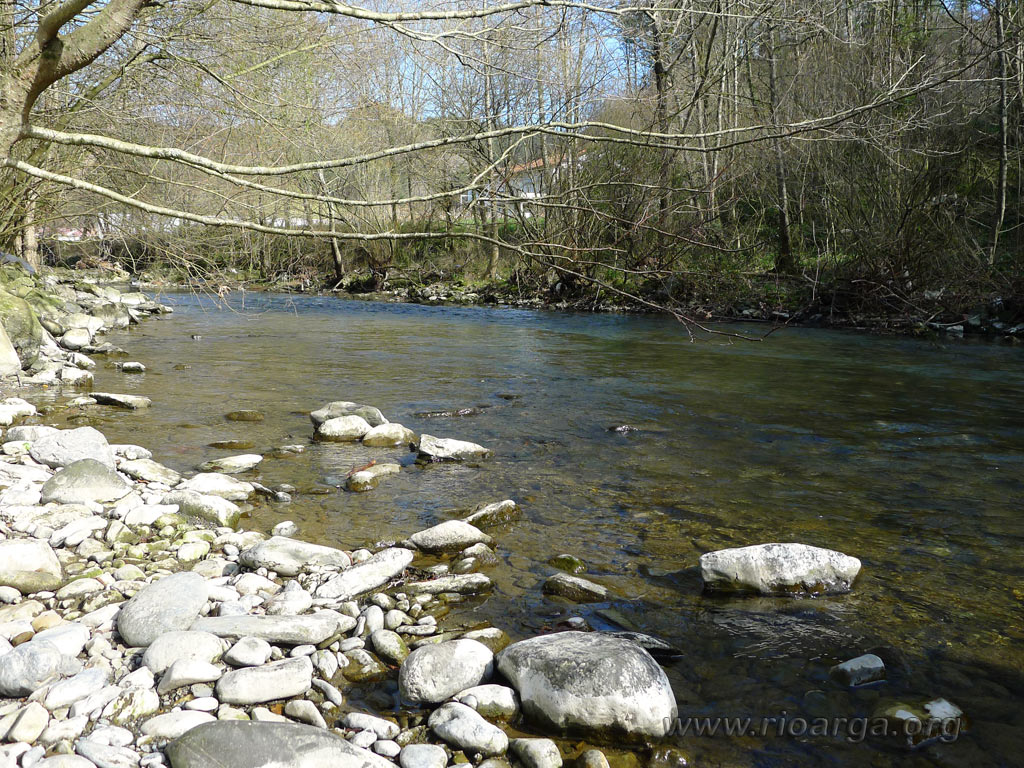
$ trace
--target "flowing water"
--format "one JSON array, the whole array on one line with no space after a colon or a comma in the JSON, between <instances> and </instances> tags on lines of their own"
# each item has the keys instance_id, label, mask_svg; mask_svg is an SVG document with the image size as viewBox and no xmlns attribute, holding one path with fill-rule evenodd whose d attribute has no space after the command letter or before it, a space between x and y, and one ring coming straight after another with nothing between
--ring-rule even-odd
<instances>
[{"instance_id":1,"label":"flowing water","mask_svg":"<svg viewBox=\"0 0 1024 768\"><path fill-rule=\"evenodd\" d=\"M520 520L495 530L501 562L487 571L497 583L494 594L459 607L459 621L492 621L515 637L529 636L578 615L599 629L615 626L597 612L612 607L623 621L682 648L684 657L666 665L683 715L769 717L862 716L895 701L917 704L942 696L964 709L970 727L955 740L911 752L885 740L822 736L688 736L673 743L692 765L1024 765L1024 520L1024 350L1006 345L885 338L812 329L784 330L759 343L712 337L691 344L682 326L663 318L381 304L325 298L246 294L226 306L190 295L164 295L176 313L109 337L149 367L145 375L125 376L106 363L96 372L96 389L145 394L155 402L147 412L96 411L110 442L135 442L153 450L154 458L181 471L230 452L207 446L228 439L250 442L258 453L289 442L308 444L303 455L265 459L256 476L266 485L289 483L298 488L293 504L259 503L246 525L265 529L291 518L308 540L344 547L400 538L485 502L514 497L524 508ZM703 595L696 561L704 551L771 541L797 541L842 550L863 560L862 574L850 595L815 599L715 598ZM369 403L415 431L470 440L493 448L496 457L477 466L413 466L406 451L312 443L308 411L334 399ZM617 596L608 604L577 606L540 595L552 555L574 553ZM871 649L887 660L888 682L852 692L828 681L829 666ZM350 468L392 456L410 465L366 495L339 490ZM260 423L227 422L224 413L247 407L266 414ZM417 413L479 406L477 416L426 418ZM658 752L654 762L678 765L678 754ZM640 428L625 435L608 430L624 423Z\"/></svg>"}]
</instances>

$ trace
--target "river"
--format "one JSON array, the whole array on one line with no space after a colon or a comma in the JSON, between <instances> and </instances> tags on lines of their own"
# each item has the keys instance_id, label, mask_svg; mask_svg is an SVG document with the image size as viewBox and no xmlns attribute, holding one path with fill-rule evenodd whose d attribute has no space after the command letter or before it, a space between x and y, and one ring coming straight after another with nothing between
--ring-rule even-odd
<instances>
[{"instance_id":1,"label":"river","mask_svg":"<svg viewBox=\"0 0 1024 768\"><path fill-rule=\"evenodd\" d=\"M458 621L490 620L518 639L579 615L600 629L614 626L597 611L611 607L639 629L662 637L684 651L667 669L684 715L721 716L869 715L883 704L945 698L966 711L971 728L953 742L916 751L838 736L685 738L677 746L693 765L1020 765L1024 711L1024 348L996 344L890 338L814 329L786 329L759 343L714 336L692 343L680 325L666 318L387 304L314 297L235 293L228 305L186 294L163 295L175 313L107 337L149 368L144 375L124 375L103 361L96 373L96 389L148 395L154 406L140 413L94 408L92 420L111 440L148 446L157 460L181 471L230 452L207 447L216 440L242 440L261 453L288 442L308 445L303 455L265 458L256 476L265 484L297 486L292 504L260 502L245 525L266 530L284 518L298 522L303 539L349 548L409 534L486 502L512 497L524 508L520 520L494 531L501 563L487 571L498 585L491 596L460 607ZM816 599L717 598L703 595L696 560L704 551L771 541L797 541L841 550L863 560L862 574L850 595ZM412 457L404 451L312 442L308 412L334 399L370 403L414 431L478 442L494 450L494 458L477 466L410 466L365 495L339 490L348 471L373 459ZM573 553L618 597L609 604L575 606L540 595L552 555ZM873 649L887 661L889 680L853 692L828 682L829 666ZM478 406L474 416L429 419L418 412ZM229 422L225 412L252 408L266 414L260 423ZM639 429L624 435L608 429L624 423Z\"/></svg>"}]
</instances>

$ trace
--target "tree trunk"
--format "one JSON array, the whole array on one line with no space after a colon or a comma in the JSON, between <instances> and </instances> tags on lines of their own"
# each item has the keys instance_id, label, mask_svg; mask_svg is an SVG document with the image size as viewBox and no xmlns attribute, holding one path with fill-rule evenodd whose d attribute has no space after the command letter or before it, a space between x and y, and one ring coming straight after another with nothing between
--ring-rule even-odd
<instances>
[{"instance_id":1,"label":"tree trunk","mask_svg":"<svg viewBox=\"0 0 1024 768\"><path fill-rule=\"evenodd\" d=\"M996 259L999 239L1005 216L1007 188L1008 140L1008 92L1007 88L1008 68L1002 0L995 0L993 11L995 15L998 70L999 109L998 122L999 148L999 160L996 197L996 207L989 248L988 263L994 266Z\"/></svg>"},{"instance_id":2,"label":"tree trunk","mask_svg":"<svg viewBox=\"0 0 1024 768\"><path fill-rule=\"evenodd\" d=\"M791 247L786 165L781 139L776 138L772 141L774 145L778 216L778 254L775 262L776 270L781 273L792 274L798 270ZM777 54L773 30L770 34L771 42L769 61L769 94L773 127L778 125L779 98L778 89Z\"/></svg>"}]
</instances>

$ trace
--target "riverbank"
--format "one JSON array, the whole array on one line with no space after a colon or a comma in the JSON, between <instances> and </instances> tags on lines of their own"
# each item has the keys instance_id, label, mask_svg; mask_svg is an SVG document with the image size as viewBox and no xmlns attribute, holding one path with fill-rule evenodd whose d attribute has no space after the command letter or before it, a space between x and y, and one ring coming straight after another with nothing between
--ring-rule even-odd
<instances>
[{"instance_id":1,"label":"riverbank","mask_svg":"<svg viewBox=\"0 0 1024 768\"><path fill-rule=\"evenodd\" d=\"M367 282L356 276L340 284L283 275L274 280L248 279L238 272L227 272L206 280L180 282L175 279L148 274L139 276L143 284L157 290L180 289L223 293L227 290L272 291L335 296L358 300L421 304L428 306L497 306L558 311L643 314L675 314L687 324L751 323L757 336L781 327L835 328L890 335L929 336L948 338L974 336L1014 343L1024 340L1024 314L1018 301L998 297L971 302L962 297L949 298L941 291L923 291L908 296L874 286L867 288L843 281L832 286L813 286L805 281L766 275L722 287L718 298L714 289L706 299L682 299L669 295L662 286L617 290L591 285L568 287L552 274L547 281L524 282L515 280L469 281L458 279L422 283L404 278L393 279L378 289L367 289Z\"/></svg>"}]
</instances>

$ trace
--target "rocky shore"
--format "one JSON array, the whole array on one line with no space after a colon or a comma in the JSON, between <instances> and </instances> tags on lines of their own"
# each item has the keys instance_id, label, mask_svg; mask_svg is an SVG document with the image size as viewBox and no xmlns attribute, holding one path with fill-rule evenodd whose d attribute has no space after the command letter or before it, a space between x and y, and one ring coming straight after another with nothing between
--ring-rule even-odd
<instances>
[{"instance_id":1,"label":"rocky shore","mask_svg":"<svg viewBox=\"0 0 1024 768\"><path fill-rule=\"evenodd\" d=\"M654 638L630 632L590 632L582 620L563 631L514 641L501 627L453 623L458 605L486 597L494 585L484 570L496 559L497 527L516 518L519 506L511 499L481 505L467 516L408 533L408 538L349 550L303 541L300 526L283 519L270 535L238 527L247 504L259 496L287 503L289 491L239 479L263 459L257 453L223 457L187 476L158 463L142 445L112 444L94 427L57 429L27 400L10 395L0 402L0 571L0 768L183 768L218 767L440 768L469 763L485 768L557 768L568 761L581 768L603 768L622 747L663 754L679 709ZM88 371L88 355L116 352L96 334L166 309L142 296L84 282L5 280L15 311L1 316L19 365L7 381L75 387L88 381L65 371ZM839 594L851 590L862 565L855 557L800 544L767 544L709 553L699 563L706 590L774 595ZM410 446L420 462L484 461L492 452L472 442L413 433L372 406L338 400L311 411L311 441L359 441L370 447ZM608 599L605 587L565 571L544 584L545 593L578 603ZM834 676L843 685L874 684L886 676L881 659L864 657L848 661ZM402 469L398 464L370 464L349 475L348 490L367 493ZM78 408L141 408L150 404L145 397L93 392L70 401ZM25 332L11 332L10 316L23 316ZM145 366L122 363L125 376ZM259 416L253 412L235 412L240 421Z\"/></svg>"}]
</instances>

